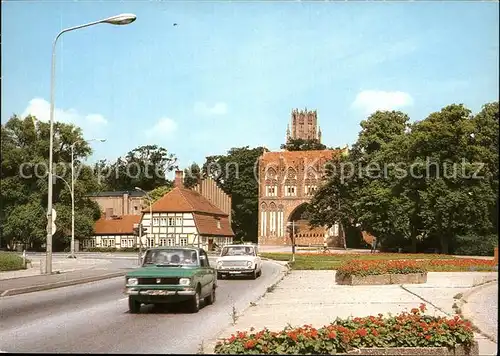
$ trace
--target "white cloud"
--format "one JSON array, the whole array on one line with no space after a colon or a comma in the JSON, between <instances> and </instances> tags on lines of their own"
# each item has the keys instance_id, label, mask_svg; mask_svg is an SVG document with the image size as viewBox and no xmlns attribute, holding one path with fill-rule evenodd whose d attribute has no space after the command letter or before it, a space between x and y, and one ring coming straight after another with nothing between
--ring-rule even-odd
<instances>
[{"instance_id":1,"label":"white cloud","mask_svg":"<svg viewBox=\"0 0 500 356\"><path fill-rule=\"evenodd\" d=\"M367 90L359 92L351 106L353 108L363 110L364 114L371 114L378 110L397 110L407 106L411 106L413 103L413 99L407 92L395 91L390 92L388 91Z\"/></svg>"},{"instance_id":2,"label":"white cloud","mask_svg":"<svg viewBox=\"0 0 500 356\"><path fill-rule=\"evenodd\" d=\"M212 106L210 106L204 102L197 102L194 107L195 114L196 113L202 115L210 116L215 115L223 115L227 113L228 109L227 104L223 102L218 102L216 103Z\"/></svg>"},{"instance_id":3,"label":"white cloud","mask_svg":"<svg viewBox=\"0 0 500 356\"><path fill-rule=\"evenodd\" d=\"M169 136L174 133L177 129L178 125L177 124L173 119L167 118L160 118L153 127L145 131L148 136Z\"/></svg>"},{"instance_id":4,"label":"white cloud","mask_svg":"<svg viewBox=\"0 0 500 356\"><path fill-rule=\"evenodd\" d=\"M66 110L62 109L56 107L54 113L54 120L56 121L74 124L79 126L85 129L85 126L89 124L94 125L98 124L103 125L107 124L107 120L100 114L93 114L83 115L76 110L71 108ZM35 116L38 120L48 122L50 118L50 103L42 98L34 98L29 103L27 107L23 112L22 117L25 117L29 115Z\"/></svg>"}]
</instances>

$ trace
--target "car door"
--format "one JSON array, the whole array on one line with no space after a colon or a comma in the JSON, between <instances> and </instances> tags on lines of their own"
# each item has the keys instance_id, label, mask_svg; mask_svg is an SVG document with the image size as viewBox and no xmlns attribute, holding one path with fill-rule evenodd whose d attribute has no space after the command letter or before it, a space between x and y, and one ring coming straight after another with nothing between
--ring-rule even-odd
<instances>
[{"instance_id":1,"label":"car door","mask_svg":"<svg viewBox=\"0 0 500 356\"><path fill-rule=\"evenodd\" d=\"M214 274L210 267L208 257L205 251L203 250L199 250L200 256L200 264L202 272L202 295L205 296L209 295L211 291L212 283L211 284Z\"/></svg>"},{"instance_id":2,"label":"car door","mask_svg":"<svg viewBox=\"0 0 500 356\"><path fill-rule=\"evenodd\" d=\"M254 251L255 251L257 270L261 270L262 266L262 261L257 247L255 247Z\"/></svg>"}]
</instances>

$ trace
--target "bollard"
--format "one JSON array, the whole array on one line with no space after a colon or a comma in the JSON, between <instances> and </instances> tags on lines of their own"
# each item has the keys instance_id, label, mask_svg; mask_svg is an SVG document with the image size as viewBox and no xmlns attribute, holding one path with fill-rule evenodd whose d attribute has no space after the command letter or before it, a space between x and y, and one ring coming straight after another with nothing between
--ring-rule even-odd
<instances>
[{"instance_id":1,"label":"bollard","mask_svg":"<svg viewBox=\"0 0 500 356\"><path fill-rule=\"evenodd\" d=\"M45 274L45 259L41 258L43 259L40 259L40 274Z\"/></svg>"}]
</instances>

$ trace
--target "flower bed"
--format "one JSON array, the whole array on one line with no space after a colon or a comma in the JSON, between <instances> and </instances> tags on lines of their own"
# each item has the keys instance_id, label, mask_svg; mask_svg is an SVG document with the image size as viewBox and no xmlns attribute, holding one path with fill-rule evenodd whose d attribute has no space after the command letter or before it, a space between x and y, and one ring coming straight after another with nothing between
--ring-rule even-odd
<instances>
[{"instance_id":1,"label":"flower bed","mask_svg":"<svg viewBox=\"0 0 500 356\"><path fill-rule=\"evenodd\" d=\"M308 324L297 328L288 327L278 332L271 331L267 329L256 332L252 329L248 332L241 332L217 343L214 350L215 354L322 354L345 353L374 354L395 354L395 348L410 348L410 354L415 354L415 348L430 348L434 350L439 347L452 353L462 349L463 354L478 355L471 324L457 316L451 319L443 317L436 317L422 314L426 309L423 303L419 308L412 309L410 313L404 312L398 315L385 317L381 314L362 318L337 319L332 323L317 329ZM427 354L436 354L431 352Z\"/></svg>"}]
</instances>

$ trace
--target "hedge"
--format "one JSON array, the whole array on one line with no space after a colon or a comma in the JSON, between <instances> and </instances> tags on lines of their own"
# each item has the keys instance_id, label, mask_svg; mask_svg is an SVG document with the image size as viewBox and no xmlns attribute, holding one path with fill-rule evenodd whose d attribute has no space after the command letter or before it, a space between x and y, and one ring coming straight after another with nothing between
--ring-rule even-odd
<instances>
[{"instance_id":1,"label":"hedge","mask_svg":"<svg viewBox=\"0 0 500 356\"><path fill-rule=\"evenodd\" d=\"M25 266L23 264L23 258L17 254L16 253L8 252L0 252L0 271L13 271L18 270L25 269ZM26 261L29 262L29 260Z\"/></svg>"}]
</instances>

